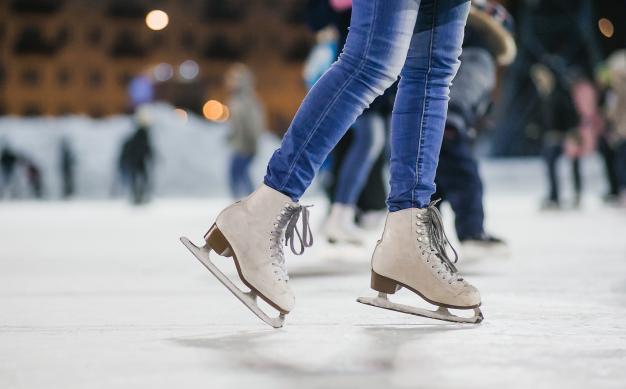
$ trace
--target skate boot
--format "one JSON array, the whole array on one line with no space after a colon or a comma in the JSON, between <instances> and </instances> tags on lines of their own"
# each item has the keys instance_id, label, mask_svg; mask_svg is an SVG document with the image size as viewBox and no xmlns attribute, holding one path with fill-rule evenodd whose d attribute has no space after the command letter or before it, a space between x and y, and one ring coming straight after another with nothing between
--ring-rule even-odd
<instances>
[{"instance_id":1,"label":"skate boot","mask_svg":"<svg viewBox=\"0 0 626 389\"><path fill-rule=\"evenodd\" d=\"M366 304L410 314L448 321L467 323L479 323L484 319L479 308L481 301L479 291L459 275L452 260L448 256L446 247L449 243L444 231L440 214L433 201L427 209L412 208L389 213L382 238L378 243L373 254L371 288L379 292L378 298L360 298L356 301ZM404 287L418 295L426 301L440 308L436 311L432 311L395 303L388 300L387 295L395 293L400 287ZM474 317L461 317L451 314L448 308L464 310L474 309Z\"/></svg>"},{"instance_id":2,"label":"skate boot","mask_svg":"<svg viewBox=\"0 0 626 389\"><path fill-rule=\"evenodd\" d=\"M200 249L185 238L180 239L205 267L254 313L269 325L278 328L283 325L285 316L293 309L295 298L290 286L283 251L283 244L288 245L295 254L300 255L306 247L311 246L313 241L308 222L308 209L294 202L287 196L267 186L263 185L248 197L224 209L218 216L214 224L205 235L206 244ZM247 293L240 290L211 262L209 254L212 250L224 257L232 257L240 279L251 290ZM271 318L255 304L257 296L279 311L279 317ZM302 234L296 226L300 215L302 219ZM299 241L299 246L296 250L296 237Z\"/></svg>"},{"instance_id":3,"label":"skate boot","mask_svg":"<svg viewBox=\"0 0 626 389\"><path fill-rule=\"evenodd\" d=\"M334 244L346 243L360 246L363 245L364 235L364 231L355 224L355 212L354 207L346 204L334 203L331 208L331 211L325 224L325 232L329 243Z\"/></svg>"},{"instance_id":4,"label":"skate boot","mask_svg":"<svg viewBox=\"0 0 626 389\"><path fill-rule=\"evenodd\" d=\"M464 263L471 261L476 261L489 258L506 258L510 256L510 251L506 242L499 238L498 238L484 232L476 236L466 237L460 239L461 247L461 253L464 259Z\"/></svg>"}]
</instances>

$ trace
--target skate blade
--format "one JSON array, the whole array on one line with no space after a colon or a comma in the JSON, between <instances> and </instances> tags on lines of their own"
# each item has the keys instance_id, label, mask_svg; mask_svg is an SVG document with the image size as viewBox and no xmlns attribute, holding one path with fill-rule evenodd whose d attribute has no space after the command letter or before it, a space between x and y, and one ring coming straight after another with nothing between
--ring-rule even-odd
<instances>
[{"instance_id":1,"label":"skate blade","mask_svg":"<svg viewBox=\"0 0 626 389\"><path fill-rule=\"evenodd\" d=\"M454 315L445 307L440 307L435 311L424 309L402 304L394 303L390 301L385 293L379 293L378 297L359 297L356 302L376 307L413 315L439 320L457 323L463 323L478 324L484 319L483 315L479 308L474 308L474 317L463 317Z\"/></svg>"},{"instance_id":2,"label":"skate blade","mask_svg":"<svg viewBox=\"0 0 626 389\"><path fill-rule=\"evenodd\" d=\"M210 259L210 255L211 249L207 247L198 247L185 237L181 237L180 240L185 246L215 277L249 309L258 317L266 323L274 328L281 328L284 324L286 314L280 313L278 317L271 317L261 310L257 304L257 295L254 291L244 292L240 289L225 275L214 265Z\"/></svg>"}]
</instances>

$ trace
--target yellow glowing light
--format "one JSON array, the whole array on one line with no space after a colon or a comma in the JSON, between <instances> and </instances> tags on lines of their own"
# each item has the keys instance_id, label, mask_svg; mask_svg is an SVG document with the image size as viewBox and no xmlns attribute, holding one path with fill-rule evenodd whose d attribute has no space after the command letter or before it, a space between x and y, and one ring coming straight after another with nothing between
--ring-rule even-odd
<instances>
[{"instance_id":1,"label":"yellow glowing light","mask_svg":"<svg viewBox=\"0 0 626 389\"><path fill-rule=\"evenodd\" d=\"M609 19L605 18L600 18L598 22L598 27L602 35L606 37L607 38L611 38L614 34L614 26L612 22Z\"/></svg>"},{"instance_id":2,"label":"yellow glowing light","mask_svg":"<svg viewBox=\"0 0 626 389\"><path fill-rule=\"evenodd\" d=\"M146 16L145 21L147 26L152 30L158 31L163 29L167 26L169 22L169 18L168 14L161 10L151 10Z\"/></svg>"},{"instance_id":3,"label":"yellow glowing light","mask_svg":"<svg viewBox=\"0 0 626 389\"><path fill-rule=\"evenodd\" d=\"M220 122L224 122L228 120L230 117L230 112L229 108L225 105L222 105L223 110L222 114L216 121Z\"/></svg>"},{"instance_id":4,"label":"yellow glowing light","mask_svg":"<svg viewBox=\"0 0 626 389\"><path fill-rule=\"evenodd\" d=\"M219 121L224 114L225 110L225 106L217 100L209 100L204 104L203 109L203 114L206 119L213 121Z\"/></svg>"},{"instance_id":5,"label":"yellow glowing light","mask_svg":"<svg viewBox=\"0 0 626 389\"><path fill-rule=\"evenodd\" d=\"M186 111L185 110L180 108L175 108L177 109L174 109L175 114L184 122L186 123L188 119L188 115Z\"/></svg>"}]
</instances>

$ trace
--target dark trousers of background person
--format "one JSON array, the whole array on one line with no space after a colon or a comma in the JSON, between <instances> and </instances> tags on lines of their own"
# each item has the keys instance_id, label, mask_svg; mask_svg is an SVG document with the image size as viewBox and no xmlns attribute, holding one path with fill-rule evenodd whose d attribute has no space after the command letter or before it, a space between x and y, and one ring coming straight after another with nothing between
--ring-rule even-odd
<instances>
[{"instance_id":1,"label":"dark trousers of background person","mask_svg":"<svg viewBox=\"0 0 626 389\"><path fill-rule=\"evenodd\" d=\"M0 199L4 197L6 192L8 196L15 195L15 189L12 185L13 183L14 169L7 169L2 167L1 171L0 182Z\"/></svg>"},{"instance_id":2,"label":"dark trousers of background person","mask_svg":"<svg viewBox=\"0 0 626 389\"><path fill-rule=\"evenodd\" d=\"M558 161L564 151L562 143L551 144L549 143L544 146L543 153L548 171L549 187L549 191L548 200L558 203L560 199L560 188L558 176ZM579 201L582 191L582 179L580 167L580 158L571 158L572 177L574 186L574 190L576 201Z\"/></svg>"},{"instance_id":3,"label":"dark trousers of background person","mask_svg":"<svg viewBox=\"0 0 626 389\"><path fill-rule=\"evenodd\" d=\"M254 188L248 172L254 156L240 153L234 153L231 159L230 168L230 188L232 196L236 199L239 199L245 197L253 192Z\"/></svg>"},{"instance_id":4,"label":"dark trousers of background person","mask_svg":"<svg viewBox=\"0 0 626 389\"><path fill-rule=\"evenodd\" d=\"M626 191L626 140L622 140L616 147L615 159L616 175L618 178L618 188L622 191Z\"/></svg>"},{"instance_id":5,"label":"dark trousers of background person","mask_svg":"<svg viewBox=\"0 0 626 389\"><path fill-rule=\"evenodd\" d=\"M131 169L130 174L132 194L132 199L134 204L142 204L147 201L147 197L149 185L149 179L147 169L144 167L138 167Z\"/></svg>"},{"instance_id":6,"label":"dark trousers of background person","mask_svg":"<svg viewBox=\"0 0 626 389\"><path fill-rule=\"evenodd\" d=\"M65 169L65 167L62 171L62 196L65 200L73 196L75 191L74 176L72 169Z\"/></svg>"},{"instance_id":7,"label":"dark trousers of background person","mask_svg":"<svg viewBox=\"0 0 626 389\"><path fill-rule=\"evenodd\" d=\"M605 166L605 171L609 188L607 195L609 197L615 197L619 195L620 189L620 182L618 174L619 167L617 162L618 158L618 150L609 143L605 136L601 136L598 140L598 149L603 158Z\"/></svg>"},{"instance_id":8,"label":"dark trousers of background person","mask_svg":"<svg viewBox=\"0 0 626 389\"><path fill-rule=\"evenodd\" d=\"M453 128L446 128L442 145L436 178L437 191L433 196L433 200L439 198L449 202L455 214L455 226L458 239L463 240L479 237L484 233L484 211L482 202L483 192L483 185L479 173L478 163L473 154L470 139L466 134Z\"/></svg>"}]
</instances>

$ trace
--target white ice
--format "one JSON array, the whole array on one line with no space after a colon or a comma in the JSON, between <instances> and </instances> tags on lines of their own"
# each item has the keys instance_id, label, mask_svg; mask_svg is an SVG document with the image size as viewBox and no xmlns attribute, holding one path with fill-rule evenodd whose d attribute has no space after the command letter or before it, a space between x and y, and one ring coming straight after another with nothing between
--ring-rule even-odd
<instances>
[{"instance_id":1,"label":"white ice","mask_svg":"<svg viewBox=\"0 0 626 389\"><path fill-rule=\"evenodd\" d=\"M158 200L145 207L133 208L120 201L43 202L0 202L0 388L326 388L626 388L626 210L605 206L597 199L603 187L597 162L586 167L587 193L583 209L558 212L538 212L543 173L538 162L486 162L488 229L508 239L513 253L510 259L493 258L471 265L460 263L461 271L482 290L485 321L479 326L444 323L368 307L354 302L358 296L369 295L368 250L327 248L318 230L315 248L302 257L287 257L298 304L283 329L274 330L257 319L203 268L177 240L183 234L198 242L226 199ZM303 200L316 203L311 222L320 225L325 206L318 197ZM407 293L397 297L404 302L419 303Z\"/></svg>"}]
</instances>

